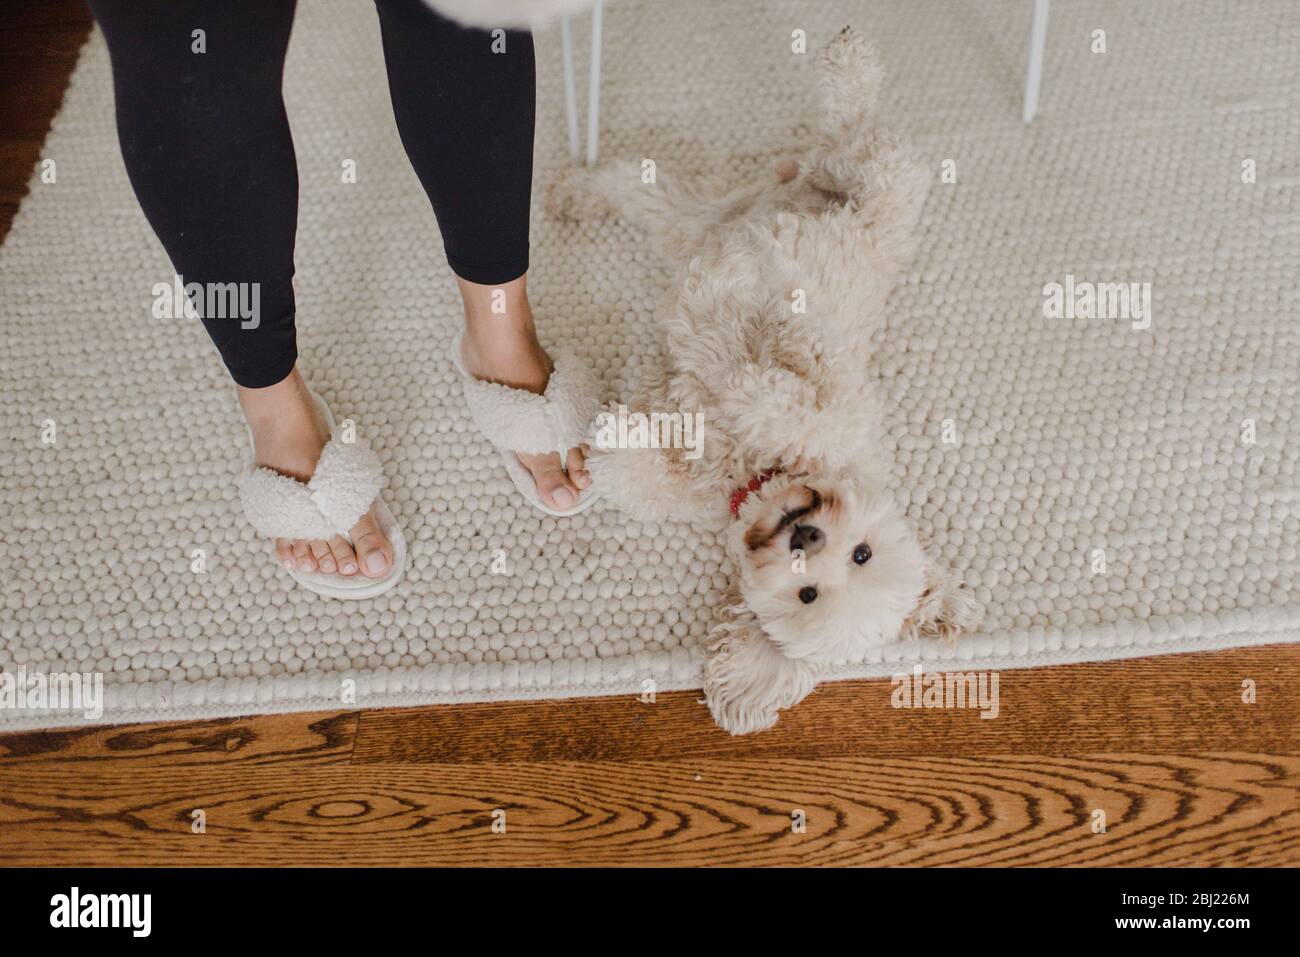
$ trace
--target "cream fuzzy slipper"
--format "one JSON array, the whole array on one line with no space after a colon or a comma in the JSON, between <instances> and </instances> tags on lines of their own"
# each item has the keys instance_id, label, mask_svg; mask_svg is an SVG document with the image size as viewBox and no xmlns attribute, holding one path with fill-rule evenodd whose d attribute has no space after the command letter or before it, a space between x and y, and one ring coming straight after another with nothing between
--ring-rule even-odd
<instances>
[{"instance_id":1,"label":"cream fuzzy slipper","mask_svg":"<svg viewBox=\"0 0 1300 957\"><path fill-rule=\"evenodd\" d=\"M462 377L465 399L472 418L479 431L500 451L507 472L521 495L540 511L555 517L573 516L589 508L598 498L593 487L581 490L575 505L566 511L557 511L542 501L531 473L521 463L516 453L535 454L559 453L562 462L566 460L568 451L584 443L596 414L599 400L597 385L588 367L569 351L557 350L553 357L554 366L544 393L538 394L474 378L465 367L462 355L462 338L458 337L452 348L452 361Z\"/></svg>"},{"instance_id":2,"label":"cream fuzzy slipper","mask_svg":"<svg viewBox=\"0 0 1300 957\"><path fill-rule=\"evenodd\" d=\"M406 559L406 545L402 530L379 494L384 480L380 459L360 437L348 443L335 433L334 417L324 400L313 392L312 396L329 427L331 438L322 450L310 482L304 483L265 467L248 466L238 488L246 517L260 534L270 539L327 540L338 534L350 541L349 531L373 504L379 527L392 546L393 560L389 573L382 579L369 578L359 573L354 576L290 570L290 575L302 586L323 596L344 599L363 599L377 596L393 587L403 576ZM254 442L249 431L250 450Z\"/></svg>"}]
</instances>

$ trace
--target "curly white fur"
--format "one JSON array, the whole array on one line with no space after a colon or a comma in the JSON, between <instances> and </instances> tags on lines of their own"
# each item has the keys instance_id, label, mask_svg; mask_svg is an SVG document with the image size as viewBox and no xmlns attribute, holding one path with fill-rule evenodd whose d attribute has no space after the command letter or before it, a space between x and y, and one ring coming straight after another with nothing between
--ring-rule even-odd
<instances>
[{"instance_id":1,"label":"curly white fur","mask_svg":"<svg viewBox=\"0 0 1300 957\"><path fill-rule=\"evenodd\" d=\"M883 401L869 373L869 336L881 325L887 298L914 249L914 228L927 192L927 173L902 144L876 123L876 103L883 74L878 53L848 27L825 48L817 64L823 107L814 148L772 180L728 191L703 183L684 184L659 172L655 184L645 184L633 163L565 174L552 183L547 203L553 215L572 219L615 214L644 228L681 267L671 302L662 315L665 364L647 375L630 407L641 412L703 411L708 434L698 459L680 449L599 451L589 462L602 494L638 516L727 525L732 492L766 469L781 475L748 496L727 536L727 549L739 572L734 595L712 637L704 695L717 722L733 734L761 730L810 692L824 665L860 656L869 644L909 637L947 637L978 624L980 609L959 581L928 560L887 489L890 468L882 441ZM806 311L792 308L797 289L806 297Z\"/></svg>"}]
</instances>

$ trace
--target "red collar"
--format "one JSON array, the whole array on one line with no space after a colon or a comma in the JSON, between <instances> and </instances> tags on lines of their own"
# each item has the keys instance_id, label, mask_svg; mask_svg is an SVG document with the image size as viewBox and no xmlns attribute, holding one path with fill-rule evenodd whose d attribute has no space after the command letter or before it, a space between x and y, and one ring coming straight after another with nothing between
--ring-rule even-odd
<instances>
[{"instance_id":1,"label":"red collar","mask_svg":"<svg viewBox=\"0 0 1300 957\"><path fill-rule=\"evenodd\" d=\"M730 511L733 519L738 518L740 509L750 493L758 491L763 485L778 473L780 469L769 469L751 479L746 486L736 489L730 499Z\"/></svg>"}]
</instances>

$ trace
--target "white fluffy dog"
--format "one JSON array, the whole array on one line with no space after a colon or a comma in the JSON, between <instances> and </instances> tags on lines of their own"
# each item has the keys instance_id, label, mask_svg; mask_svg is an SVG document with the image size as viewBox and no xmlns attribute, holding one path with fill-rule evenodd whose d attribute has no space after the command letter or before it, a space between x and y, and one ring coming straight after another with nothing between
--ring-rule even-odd
<instances>
[{"instance_id":1,"label":"white fluffy dog","mask_svg":"<svg viewBox=\"0 0 1300 957\"><path fill-rule=\"evenodd\" d=\"M868 647L904 636L949 636L977 625L982 610L961 584L929 560L892 498L880 395L869 373L869 335L881 324L887 297L914 249L913 231L927 191L927 173L875 120L882 71L877 53L848 27L821 52L818 68L823 104L817 143L801 161L785 163L772 180L726 193L672 181L642 182L640 165L616 165L587 174L567 173L553 183L548 201L552 214L571 219L614 214L646 229L683 268L663 318L665 366L650 373L629 408L642 414L703 411L706 430L699 456L689 459L682 448L596 450L590 464L602 494L638 517L730 526L725 543L739 574L710 643L704 696L717 723L733 734L770 728L779 712L807 696L825 665L861 658Z\"/></svg>"}]
</instances>

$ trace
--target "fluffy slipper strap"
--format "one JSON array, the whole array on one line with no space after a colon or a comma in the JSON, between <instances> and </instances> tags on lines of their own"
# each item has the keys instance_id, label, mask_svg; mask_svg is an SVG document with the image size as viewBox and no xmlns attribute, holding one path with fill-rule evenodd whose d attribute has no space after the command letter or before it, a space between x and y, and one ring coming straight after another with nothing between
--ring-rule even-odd
<instances>
[{"instance_id":1,"label":"fluffy slipper strap","mask_svg":"<svg viewBox=\"0 0 1300 957\"><path fill-rule=\"evenodd\" d=\"M496 447L526 454L559 453L562 460L568 451L585 441L599 403L598 389L590 369L572 353L558 349L554 355L554 367L543 395L499 384L475 379L467 373L460 361L458 343L453 353L464 380L464 390L467 406L478 429Z\"/></svg>"},{"instance_id":2,"label":"fluffy slipper strap","mask_svg":"<svg viewBox=\"0 0 1300 957\"><path fill-rule=\"evenodd\" d=\"M382 465L373 450L360 437L348 444L335 435L323 448L311 480L305 484L265 467L249 468L241 480L239 490L245 515L257 531L265 537L303 540L332 538L336 534L345 536L370 507L383 485Z\"/></svg>"}]
</instances>

